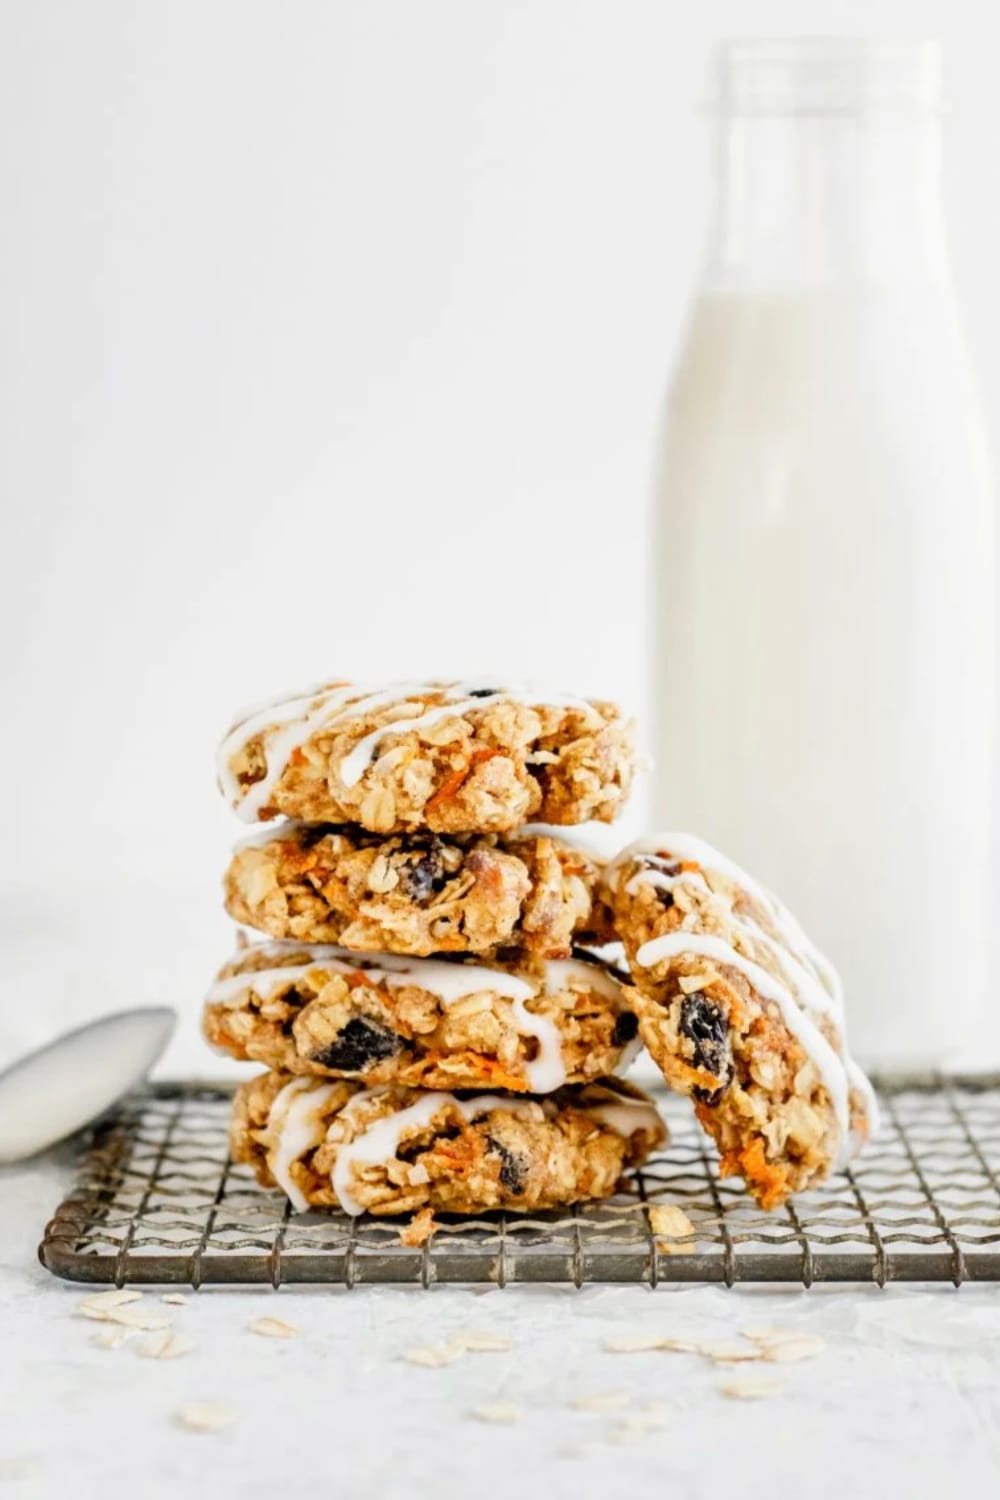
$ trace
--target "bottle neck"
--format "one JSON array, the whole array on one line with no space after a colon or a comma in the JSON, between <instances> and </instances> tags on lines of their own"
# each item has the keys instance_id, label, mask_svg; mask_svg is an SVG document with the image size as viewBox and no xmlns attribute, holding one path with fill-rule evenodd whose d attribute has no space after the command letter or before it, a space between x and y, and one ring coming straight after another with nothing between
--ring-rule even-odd
<instances>
[{"instance_id":1,"label":"bottle neck","mask_svg":"<svg viewBox=\"0 0 1000 1500\"><path fill-rule=\"evenodd\" d=\"M940 186L940 122L935 114L819 114L723 113L716 126L716 199L706 278L713 289L767 291L827 288L861 283L946 281L949 271Z\"/></svg>"}]
</instances>

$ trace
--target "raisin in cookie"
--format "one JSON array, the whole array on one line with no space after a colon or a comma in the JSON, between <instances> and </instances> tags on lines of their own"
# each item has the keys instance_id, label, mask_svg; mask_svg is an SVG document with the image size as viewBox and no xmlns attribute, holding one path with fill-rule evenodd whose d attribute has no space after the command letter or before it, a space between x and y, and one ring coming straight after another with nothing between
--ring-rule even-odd
<instances>
[{"instance_id":1,"label":"raisin in cookie","mask_svg":"<svg viewBox=\"0 0 1000 1500\"><path fill-rule=\"evenodd\" d=\"M842 995L836 971L808 940L791 914L752 878L701 840L680 833L647 838L625 850L607 871L605 896L627 953L634 986L629 992L645 1043L670 1086L693 1097L699 1121L718 1143L722 1175L739 1175L766 1209L780 1204L791 1194L818 1182L853 1153L877 1126L872 1088L846 1052Z\"/></svg>"},{"instance_id":2,"label":"raisin in cookie","mask_svg":"<svg viewBox=\"0 0 1000 1500\"><path fill-rule=\"evenodd\" d=\"M399 683L379 690L335 683L246 713L226 735L217 757L221 791L245 821L268 820L280 814L308 822L357 823L373 832L392 833L422 828L445 833L510 831L531 817L556 825L612 820L627 796L633 770L632 726L611 703L548 695L523 687L498 687L460 682Z\"/></svg>"},{"instance_id":3,"label":"raisin in cookie","mask_svg":"<svg viewBox=\"0 0 1000 1500\"><path fill-rule=\"evenodd\" d=\"M517 966L357 953L339 947L278 942L250 945L224 967L206 998L202 1028L209 1043L231 1055L294 1074L333 1076L427 1088L499 1088L513 1092L549 1093L568 1081L585 1082L624 1068L634 1055L638 1027L619 984L605 966L589 960L521 960Z\"/></svg>"},{"instance_id":4,"label":"raisin in cookie","mask_svg":"<svg viewBox=\"0 0 1000 1500\"><path fill-rule=\"evenodd\" d=\"M298 1211L310 1206L338 1207L348 1214L396 1215L429 1210L468 1214L497 1209L528 1211L560 1207L613 1195L624 1170L641 1164L666 1138L665 1128L650 1100L624 1082L566 1088L544 1099L484 1094L467 1096L386 1086L368 1089L356 1083L268 1072L240 1086L235 1096L230 1145L235 1161L251 1165L261 1185L281 1187Z\"/></svg>"},{"instance_id":5,"label":"raisin in cookie","mask_svg":"<svg viewBox=\"0 0 1000 1500\"><path fill-rule=\"evenodd\" d=\"M244 842L236 849L225 878L225 906L233 918L277 938L316 943L338 943L351 949L421 956L446 952L489 954L510 945L544 958L569 957L574 945L605 944L612 936L606 912L593 898L602 863L599 857L553 833L529 831L508 836L415 833L405 836L372 835L352 828L292 823Z\"/></svg>"}]
</instances>

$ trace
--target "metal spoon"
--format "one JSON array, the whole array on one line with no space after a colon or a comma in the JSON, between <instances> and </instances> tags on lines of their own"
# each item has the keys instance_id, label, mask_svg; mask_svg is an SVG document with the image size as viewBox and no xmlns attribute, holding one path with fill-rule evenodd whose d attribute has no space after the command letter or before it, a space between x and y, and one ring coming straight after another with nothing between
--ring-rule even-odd
<instances>
[{"instance_id":1,"label":"metal spoon","mask_svg":"<svg viewBox=\"0 0 1000 1500\"><path fill-rule=\"evenodd\" d=\"M0 1074L0 1163L9 1164L34 1156L90 1123L144 1078L167 1046L176 1024L176 1013L171 1007L144 1007L111 1014L65 1033L13 1063Z\"/></svg>"}]
</instances>

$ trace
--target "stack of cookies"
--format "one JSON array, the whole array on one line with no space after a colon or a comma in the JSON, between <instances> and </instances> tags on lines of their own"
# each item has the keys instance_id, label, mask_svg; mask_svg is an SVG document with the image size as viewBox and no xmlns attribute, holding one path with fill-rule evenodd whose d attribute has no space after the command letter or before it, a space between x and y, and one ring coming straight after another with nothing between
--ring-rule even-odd
<instances>
[{"instance_id":1,"label":"stack of cookies","mask_svg":"<svg viewBox=\"0 0 1000 1500\"><path fill-rule=\"evenodd\" d=\"M613 938L600 860L559 829L593 820L611 822L627 797L633 769L632 728L614 705L479 682L393 684L377 691L340 682L244 713L219 747L220 787L242 819L269 825L237 847L225 878L226 908L238 922L266 936L242 947L221 971L206 999L203 1029L214 1047L268 1069L237 1090L232 1125L233 1154L267 1185L281 1186L295 1207L336 1206L350 1214L410 1215L410 1243L431 1233L435 1211L535 1210L610 1196L626 1168L639 1164L666 1136L650 1100L614 1076L628 1064L638 1045L638 1020L621 975L592 952Z\"/></svg>"}]
</instances>

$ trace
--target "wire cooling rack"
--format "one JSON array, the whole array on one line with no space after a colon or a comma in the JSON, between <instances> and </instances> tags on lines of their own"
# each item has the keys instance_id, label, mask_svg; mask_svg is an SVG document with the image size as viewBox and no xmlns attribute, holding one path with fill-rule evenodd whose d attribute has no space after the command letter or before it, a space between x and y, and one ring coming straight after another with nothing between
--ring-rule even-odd
<instances>
[{"instance_id":1,"label":"wire cooling rack","mask_svg":"<svg viewBox=\"0 0 1000 1500\"><path fill-rule=\"evenodd\" d=\"M996 1077L889 1080L882 1084L883 1122L878 1139L850 1169L772 1214L759 1211L736 1180L719 1180L711 1147L682 1101L663 1095L656 1099L672 1130L669 1147L632 1175L615 1199L568 1212L452 1218L420 1250L403 1247L393 1221L349 1218L334 1211L293 1214L283 1195L258 1188L248 1168L231 1164L226 1147L231 1091L221 1086L154 1084L129 1096L90 1136L75 1185L46 1229L39 1257L52 1272L69 1280L118 1284L321 1283L350 1287L376 1283L596 1283L741 1282L951 1282L1000 1280L1000 1077ZM695 1233L673 1241L653 1232L649 1209L658 1203L682 1206Z\"/></svg>"}]
</instances>

